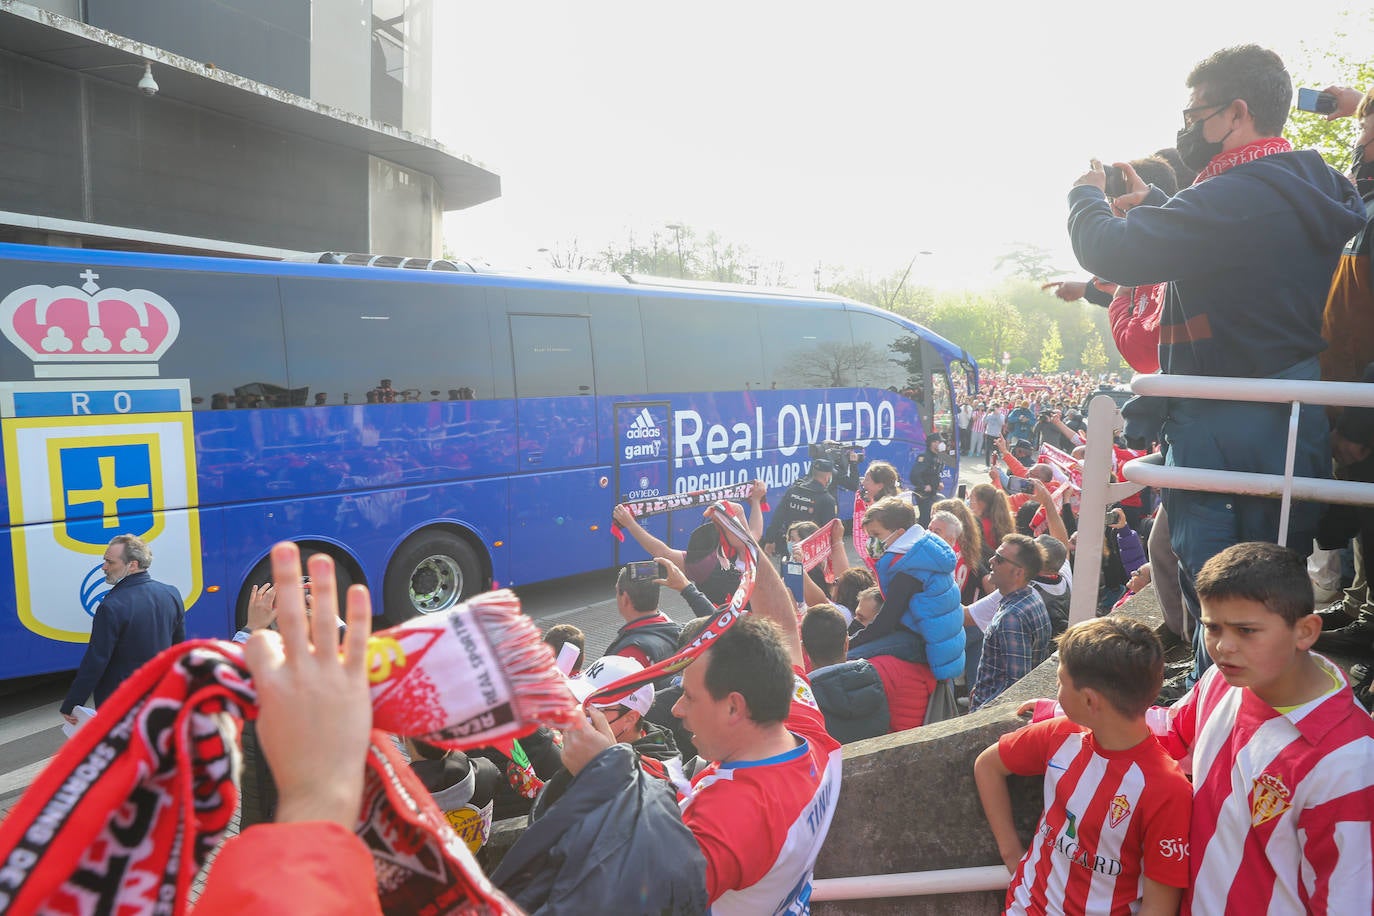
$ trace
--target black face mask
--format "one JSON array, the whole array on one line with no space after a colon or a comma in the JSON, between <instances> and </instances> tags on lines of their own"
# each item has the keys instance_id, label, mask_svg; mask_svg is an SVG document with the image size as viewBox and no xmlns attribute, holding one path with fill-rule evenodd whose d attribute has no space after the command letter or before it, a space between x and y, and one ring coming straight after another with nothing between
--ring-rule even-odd
<instances>
[{"instance_id":1,"label":"black face mask","mask_svg":"<svg viewBox=\"0 0 1374 916\"><path fill-rule=\"evenodd\" d=\"M1205 122L1226 110L1230 103L1225 105L1207 117L1196 121L1191 125L1180 130L1176 136L1176 148L1184 164L1190 169L1196 172L1202 171L1215 156L1221 152L1225 141L1233 131L1229 131L1221 140L1213 142L1206 141L1203 132Z\"/></svg>"},{"instance_id":2,"label":"black face mask","mask_svg":"<svg viewBox=\"0 0 1374 916\"><path fill-rule=\"evenodd\" d=\"M1368 144L1354 146L1350 174L1357 182L1370 180L1374 180L1374 160L1365 161L1365 151L1373 141Z\"/></svg>"}]
</instances>

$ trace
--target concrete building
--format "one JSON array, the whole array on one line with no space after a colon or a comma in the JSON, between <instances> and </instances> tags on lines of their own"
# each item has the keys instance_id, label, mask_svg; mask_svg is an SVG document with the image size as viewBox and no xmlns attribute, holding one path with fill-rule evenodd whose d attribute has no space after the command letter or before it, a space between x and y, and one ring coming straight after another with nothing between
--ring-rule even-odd
<instances>
[{"instance_id":1,"label":"concrete building","mask_svg":"<svg viewBox=\"0 0 1374 916\"><path fill-rule=\"evenodd\" d=\"M500 177L482 165L447 149L431 137L434 0L0 0L0 241L126 249L207 252L270 257L329 250L439 257L442 244L442 214L499 197Z\"/></svg>"}]
</instances>

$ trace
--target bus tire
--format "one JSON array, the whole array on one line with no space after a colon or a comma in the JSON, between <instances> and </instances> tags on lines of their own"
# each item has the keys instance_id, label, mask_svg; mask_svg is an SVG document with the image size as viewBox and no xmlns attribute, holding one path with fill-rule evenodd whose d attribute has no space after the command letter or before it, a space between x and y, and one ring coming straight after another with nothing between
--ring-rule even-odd
<instances>
[{"instance_id":1,"label":"bus tire","mask_svg":"<svg viewBox=\"0 0 1374 916\"><path fill-rule=\"evenodd\" d=\"M307 574L307 564L309 557L317 553L327 553L334 559L336 587L339 598L341 617L344 609L344 596L351 585L362 580L360 572L356 571L352 559L342 555L336 550L313 542L299 542L298 546L301 554L302 576ZM235 607L235 625L237 629L245 628L247 620L247 610L253 586L272 582L271 557L267 556L255 566L242 585Z\"/></svg>"},{"instance_id":2,"label":"bus tire","mask_svg":"<svg viewBox=\"0 0 1374 916\"><path fill-rule=\"evenodd\" d=\"M420 614L441 613L483 590L482 566L473 548L461 537L446 530L432 529L414 535L397 551L388 568L383 591L383 618L387 626L399 624Z\"/></svg>"}]
</instances>

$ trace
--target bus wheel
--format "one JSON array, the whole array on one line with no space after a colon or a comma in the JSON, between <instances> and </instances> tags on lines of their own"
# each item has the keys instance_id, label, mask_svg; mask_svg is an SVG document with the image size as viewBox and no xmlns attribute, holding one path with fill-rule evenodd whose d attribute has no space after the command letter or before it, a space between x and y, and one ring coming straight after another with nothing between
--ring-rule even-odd
<instances>
[{"instance_id":1,"label":"bus wheel","mask_svg":"<svg viewBox=\"0 0 1374 916\"><path fill-rule=\"evenodd\" d=\"M388 625L395 625L419 614L429 614L447 611L482 588L481 564L469 544L460 537L445 531L436 530L420 534L404 544L390 563L385 582L383 615Z\"/></svg>"},{"instance_id":2,"label":"bus wheel","mask_svg":"<svg viewBox=\"0 0 1374 916\"><path fill-rule=\"evenodd\" d=\"M344 597L349 587L356 582L362 582L361 573L354 571L352 561L322 548L317 543L303 542L298 544L301 553L302 575L308 574L306 566L309 556L323 552L333 555L335 562L335 576L337 593L339 597L341 617L344 610ZM235 626L239 629L246 627L248 606L252 586L264 584L273 581L270 555L261 560L253 569L243 584L235 606Z\"/></svg>"}]
</instances>

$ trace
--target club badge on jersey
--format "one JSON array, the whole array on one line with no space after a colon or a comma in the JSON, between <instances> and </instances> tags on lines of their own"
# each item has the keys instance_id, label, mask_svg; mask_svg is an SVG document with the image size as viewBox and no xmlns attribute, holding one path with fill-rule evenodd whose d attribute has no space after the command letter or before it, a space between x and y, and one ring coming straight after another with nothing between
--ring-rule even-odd
<instances>
[{"instance_id":1,"label":"club badge on jersey","mask_svg":"<svg viewBox=\"0 0 1374 916\"><path fill-rule=\"evenodd\" d=\"M34 380L0 386L0 433L3 437L18 617L28 629L55 640L86 642L96 607L108 589L101 568L104 550L115 534L135 534L150 544L158 561L158 578L178 588L188 610L199 597L202 583L196 471L189 380L159 380L158 361L177 339L181 321L164 297L145 289L100 288L98 272L73 268L74 281L85 280L81 286L32 284L9 292L0 301L0 332L33 363Z\"/></svg>"}]
</instances>

